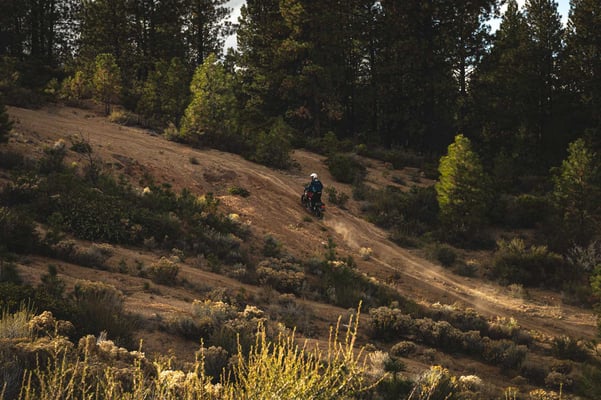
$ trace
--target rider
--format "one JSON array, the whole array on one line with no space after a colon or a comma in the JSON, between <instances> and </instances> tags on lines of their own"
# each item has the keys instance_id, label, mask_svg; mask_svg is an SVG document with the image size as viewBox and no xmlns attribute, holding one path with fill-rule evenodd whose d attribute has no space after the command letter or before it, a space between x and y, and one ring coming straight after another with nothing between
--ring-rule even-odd
<instances>
[{"instance_id":1,"label":"rider","mask_svg":"<svg viewBox=\"0 0 601 400\"><path fill-rule=\"evenodd\" d=\"M310 178L311 176L311 182L304 188L310 201L311 210L315 205L315 204L321 201L321 197L323 188L323 186L318 177L317 173L311 173Z\"/></svg>"}]
</instances>

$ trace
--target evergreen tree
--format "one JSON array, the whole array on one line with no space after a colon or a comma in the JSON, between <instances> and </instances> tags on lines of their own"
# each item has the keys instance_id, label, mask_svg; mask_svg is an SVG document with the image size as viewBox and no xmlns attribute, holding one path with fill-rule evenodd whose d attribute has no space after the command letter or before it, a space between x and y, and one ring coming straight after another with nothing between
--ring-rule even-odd
<instances>
[{"instance_id":1,"label":"evergreen tree","mask_svg":"<svg viewBox=\"0 0 601 400\"><path fill-rule=\"evenodd\" d=\"M564 160L554 176L554 198L560 214L567 240L572 241L580 245L587 245L597 228L601 209L598 202L601 192L600 169L596 153L590 150L583 139L578 139L569 145L567 159Z\"/></svg>"},{"instance_id":2,"label":"evergreen tree","mask_svg":"<svg viewBox=\"0 0 601 400\"><path fill-rule=\"evenodd\" d=\"M229 0L183 0L184 11L182 16L183 22L183 27L182 31L185 32L185 39L188 46L190 59L195 67L203 64L205 59L211 54L221 55L225 38L231 31L231 23L225 19L229 16L231 10L223 5Z\"/></svg>"},{"instance_id":3,"label":"evergreen tree","mask_svg":"<svg viewBox=\"0 0 601 400\"><path fill-rule=\"evenodd\" d=\"M422 152L439 152L452 139L457 92L453 72L446 58L448 52L447 39L440 28L440 9L432 6L431 2L409 1L400 2L392 1L381 1L382 11L378 19L382 35L379 39L378 51L374 59L374 78L377 82L376 96L377 100L379 137L384 145L409 147Z\"/></svg>"},{"instance_id":4,"label":"evergreen tree","mask_svg":"<svg viewBox=\"0 0 601 400\"><path fill-rule=\"evenodd\" d=\"M179 58L173 58L171 62L161 61L156 62L154 66L143 86L141 96L136 108L138 113L146 120L145 123L151 126L157 125L161 127L165 126L170 122L178 125L184 111L188 104L189 82L189 75L186 67Z\"/></svg>"},{"instance_id":5,"label":"evergreen tree","mask_svg":"<svg viewBox=\"0 0 601 400\"><path fill-rule=\"evenodd\" d=\"M112 105L118 100L121 89L121 75L120 70L116 62L115 57L111 54L103 53L105 54L99 54L96 58L94 75L93 76L94 96L96 100L104 104L106 115L110 114Z\"/></svg>"},{"instance_id":6,"label":"evergreen tree","mask_svg":"<svg viewBox=\"0 0 601 400\"><path fill-rule=\"evenodd\" d=\"M575 96L578 106L573 113L576 117L571 128L580 134L586 133L591 137L595 152L601 149L601 31L601 2L594 0L572 0L567 27L564 75L571 91Z\"/></svg>"},{"instance_id":7,"label":"evergreen tree","mask_svg":"<svg viewBox=\"0 0 601 400\"><path fill-rule=\"evenodd\" d=\"M8 134L12 127L12 123L7 112L6 107L0 97L0 143L8 141Z\"/></svg>"},{"instance_id":8,"label":"evergreen tree","mask_svg":"<svg viewBox=\"0 0 601 400\"><path fill-rule=\"evenodd\" d=\"M284 51L279 55L278 50L290 34L290 29L286 24L281 14L278 0L247 0L245 5L241 9L240 24L237 32L238 50L236 63L239 68L242 89L243 112L242 116L243 124L249 132L257 132L270 125L272 120L286 114L287 104L283 101L281 92L290 58L290 53Z\"/></svg>"},{"instance_id":9,"label":"evergreen tree","mask_svg":"<svg viewBox=\"0 0 601 400\"><path fill-rule=\"evenodd\" d=\"M563 153L565 146L561 139L564 134L564 126L560 123L559 102L561 88L558 79L560 75L560 60L563 50L563 29L556 0L527 0L525 4L525 18L530 34L530 57L534 80L530 82L531 86L530 97L534 103L533 115L525 116L529 119L528 128L528 134L532 136L533 150L530 156L543 165L547 167L553 163L553 157Z\"/></svg>"},{"instance_id":10,"label":"evergreen tree","mask_svg":"<svg viewBox=\"0 0 601 400\"><path fill-rule=\"evenodd\" d=\"M532 170L531 160L534 149L525 133L528 129L527 117L535 113L537 107L531 100L531 84L535 79L530 54L530 38L526 21L515 0L509 0L498 30L495 35L490 53L486 54L475 72L470 85L469 118L469 131L476 138L479 146L483 151L485 163L492 164L497 155L504 154L508 157L511 165L515 165L517 170Z\"/></svg>"},{"instance_id":11,"label":"evergreen tree","mask_svg":"<svg viewBox=\"0 0 601 400\"><path fill-rule=\"evenodd\" d=\"M498 12L499 0L476 0L478 1L453 2L442 2L440 13L442 36L447 44L449 61L457 81L459 100L457 120L457 127L459 131L464 132L465 106L467 95L467 89L470 76L483 57L490 42L490 27L487 22Z\"/></svg>"},{"instance_id":12,"label":"evergreen tree","mask_svg":"<svg viewBox=\"0 0 601 400\"><path fill-rule=\"evenodd\" d=\"M440 220L444 228L449 235L451 240L463 241L468 239L482 227L485 221L488 199L488 179L485 174L478 155L473 151L470 140L462 135L457 135L454 142L449 146L447 154L440 159L439 168L440 177L435 186L440 212Z\"/></svg>"},{"instance_id":13,"label":"evergreen tree","mask_svg":"<svg viewBox=\"0 0 601 400\"><path fill-rule=\"evenodd\" d=\"M242 145L238 127L237 100L233 89L234 77L226 71L222 65L213 54L206 58L205 62L195 70L190 87L192 99L185 111L181 126L180 133L183 139L231 151L239 151Z\"/></svg>"},{"instance_id":14,"label":"evergreen tree","mask_svg":"<svg viewBox=\"0 0 601 400\"><path fill-rule=\"evenodd\" d=\"M85 62L96 59L97 55L105 53L113 55L119 66L125 72L124 76L133 78L135 74L126 72L138 65L134 62L135 47L138 43L135 39L134 31L132 26L127 2L123 0L83 0L80 16L80 42L79 55Z\"/></svg>"}]
</instances>

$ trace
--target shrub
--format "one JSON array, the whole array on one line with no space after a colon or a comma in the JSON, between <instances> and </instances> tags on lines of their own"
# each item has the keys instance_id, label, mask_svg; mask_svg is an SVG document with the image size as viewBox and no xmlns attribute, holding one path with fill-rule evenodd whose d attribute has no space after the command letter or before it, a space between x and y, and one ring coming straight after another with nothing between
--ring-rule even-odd
<instances>
[{"instance_id":1,"label":"shrub","mask_svg":"<svg viewBox=\"0 0 601 400\"><path fill-rule=\"evenodd\" d=\"M0 151L0 168L9 170L22 168L25 162L24 156L20 153L13 151L7 150L5 151Z\"/></svg>"},{"instance_id":2,"label":"shrub","mask_svg":"<svg viewBox=\"0 0 601 400\"><path fill-rule=\"evenodd\" d=\"M110 114L108 118L110 122L116 123L122 125L129 126L133 126L138 124L139 120L138 116L128 111L122 110L113 110Z\"/></svg>"},{"instance_id":3,"label":"shrub","mask_svg":"<svg viewBox=\"0 0 601 400\"><path fill-rule=\"evenodd\" d=\"M368 311L371 318L371 323L372 337L375 339L390 339L411 333L414 327L414 320L409 315L405 314L398 308L391 308L382 306L382 307L373 308Z\"/></svg>"},{"instance_id":4,"label":"shrub","mask_svg":"<svg viewBox=\"0 0 601 400\"><path fill-rule=\"evenodd\" d=\"M345 208L345 205L349 198L349 197L346 193L342 192L338 192L335 187L327 187L324 189L328 197L328 201L333 204L337 205L342 208Z\"/></svg>"},{"instance_id":5,"label":"shrub","mask_svg":"<svg viewBox=\"0 0 601 400\"><path fill-rule=\"evenodd\" d=\"M20 284L22 281L19 275L15 264L11 262L3 260L4 259L0 258L0 282L9 282L11 283Z\"/></svg>"},{"instance_id":6,"label":"shrub","mask_svg":"<svg viewBox=\"0 0 601 400\"><path fill-rule=\"evenodd\" d=\"M488 330L488 336L492 339L511 339L520 329L520 327L515 319L511 316L509 319L502 317L498 317L489 323Z\"/></svg>"},{"instance_id":7,"label":"shrub","mask_svg":"<svg viewBox=\"0 0 601 400\"><path fill-rule=\"evenodd\" d=\"M170 332L178 334L187 339L197 341L203 338L208 338L213 333L216 328L213 321L209 317L201 318L197 318L185 315L179 315L166 322L166 329Z\"/></svg>"},{"instance_id":8,"label":"shrub","mask_svg":"<svg viewBox=\"0 0 601 400\"><path fill-rule=\"evenodd\" d=\"M256 137L254 145L254 153L251 158L257 162L271 167L284 169L290 167L291 137L292 139L291 129L282 119L278 119L272 126L270 130L260 132Z\"/></svg>"},{"instance_id":9,"label":"shrub","mask_svg":"<svg viewBox=\"0 0 601 400\"><path fill-rule=\"evenodd\" d=\"M203 361L204 367L204 373L209 377L220 378L229 364L229 354L226 350L219 346L211 346L207 348L202 347L199 352ZM217 379L213 379L214 382Z\"/></svg>"},{"instance_id":10,"label":"shrub","mask_svg":"<svg viewBox=\"0 0 601 400\"><path fill-rule=\"evenodd\" d=\"M9 117L3 99L0 98L0 143L8 141L8 134L12 128L12 122Z\"/></svg>"},{"instance_id":11,"label":"shrub","mask_svg":"<svg viewBox=\"0 0 601 400\"><path fill-rule=\"evenodd\" d=\"M59 139L50 147L44 148L44 156L39 160L38 164L38 168L41 173L48 174L54 172L59 172L63 170L64 166L63 162L66 155L67 150L66 145L64 139Z\"/></svg>"},{"instance_id":12,"label":"shrub","mask_svg":"<svg viewBox=\"0 0 601 400\"><path fill-rule=\"evenodd\" d=\"M39 238L36 232L33 221L25 214L4 207L0 207L0 252L7 251L19 253L31 253L38 246Z\"/></svg>"},{"instance_id":13,"label":"shrub","mask_svg":"<svg viewBox=\"0 0 601 400\"><path fill-rule=\"evenodd\" d=\"M282 246L280 242L271 235L266 235L264 239L264 243L262 251L263 256L268 257L274 257L276 258L280 256Z\"/></svg>"},{"instance_id":14,"label":"shrub","mask_svg":"<svg viewBox=\"0 0 601 400\"><path fill-rule=\"evenodd\" d=\"M271 258L260 262L256 269L258 280L261 285L268 285L281 292L300 294L303 288L303 284L305 277L301 267L298 263L288 261L280 259Z\"/></svg>"},{"instance_id":15,"label":"shrub","mask_svg":"<svg viewBox=\"0 0 601 400\"><path fill-rule=\"evenodd\" d=\"M456 377L452 376L448 370L440 366L433 366L428 370L421 374L416 381L412 391L407 400L446 400L459 399L458 395L459 389Z\"/></svg>"},{"instance_id":16,"label":"shrub","mask_svg":"<svg viewBox=\"0 0 601 400\"><path fill-rule=\"evenodd\" d=\"M409 356L415 352L417 347L415 343L410 341L401 341L392 346L390 350L390 354L394 356L405 357Z\"/></svg>"},{"instance_id":17,"label":"shrub","mask_svg":"<svg viewBox=\"0 0 601 400\"><path fill-rule=\"evenodd\" d=\"M567 359L580 362L584 361L588 358L588 354L585 348L581 345L579 341L569 336L564 335L559 337L555 337L552 342L553 350L556 356L561 359Z\"/></svg>"},{"instance_id":18,"label":"shrub","mask_svg":"<svg viewBox=\"0 0 601 400\"><path fill-rule=\"evenodd\" d=\"M107 244L97 244L95 243L90 246L85 248L77 247L73 247L66 258L70 261L86 267L101 269L107 269L106 262L113 254L113 247Z\"/></svg>"},{"instance_id":19,"label":"shrub","mask_svg":"<svg viewBox=\"0 0 601 400\"><path fill-rule=\"evenodd\" d=\"M70 138L72 144L71 145L70 150L74 151L81 154L90 154L93 152L92 147L89 141L85 139L81 136L75 136Z\"/></svg>"},{"instance_id":20,"label":"shrub","mask_svg":"<svg viewBox=\"0 0 601 400\"><path fill-rule=\"evenodd\" d=\"M452 266L455 262L457 258L457 254L455 250L451 246L443 244L438 244L434 246L433 255L437 261L439 261L444 267L448 267Z\"/></svg>"},{"instance_id":21,"label":"shrub","mask_svg":"<svg viewBox=\"0 0 601 400\"><path fill-rule=\"evenodd\" d=\"M496 341L492 340L485 343L485 347L482 356L485 361L492 364L496 364L507 369L518 369L524 360L527 352L527 348L521 345L517 345L511 341L507 340L500 340Z\"/></svg>"},{"instance_id":22,"label":"shrub","mask_svg":"<svg viewBox=\"0 0 601 400\"><path fill-rule=\"evenodd\" d=\"M129 345L131 340L132 332L135 326L133 320L125 314L123 304L123 296L121 292L111 285L100 282L94 282L86 280L77 280L75 284L72 295L75 307L75 314L73 320L75 326L78 331L79 336L90 333L95 334L105 331L119 342Z\"/></svg>"},{"instance_id":23,"label":"shrub","mask_svg":"<svg viewBox=\"0 0 601 400\"><path fill-rule=\"evenodd\" d=\"M177 276L179 272L179 266L177 263L170 260L165 257L161 257L159 261L153 264L149 267L147 272L152 281L158 284L172 285L176 283Z\"/></svg>"},{"instance_id":24,"label":"shrub","mask_svg":"<svg viewBox=\"0 0 601 400\"><path fill-rule=\"evenodd\" d=\"M561 390L565 389L569 390L573 384L573 379L570 377L562 373L554 371L550 371L545 379L545 383L547 387L551 387L552 388Z\"/></svg>"},{"instance_id":25,"label":"shrub","mask_svg":"<svg viewBox=\"0 0 601 400\"><path fill-rule=\"evenodd\" d=\"M528 286L547 285L555 287L559 287L563 284L567 274L567 265L563 258L559 255L549 251L546 246L533 246L527 247L522 239L515 238L510 241L504 241L502 240L497 243L498 249L495 253L493 264L493 272L496 277L507 283L516 283Z\"/></svg>"},{"instance_id":26,"label":"shrub","mask_svg":"<svg viewBox=\"0 0 601 400\"><path fill-rule=\"evenodd\" d=\"M520 375L528 379L529 383L541 386L545 384L545 379L548 373L548 368L540 363L530 360L526 359L523 363L520 368Z\"/></svg>"},{"instance_id":27,"label":"shrub","mask_svg":"<svg viewBox=\"0 0 601 400\"><path fill-rule=\"evenodd\" d=\"M238 196L246 198L246 197L250 196L250 192L246 189L245 189L241 187L236 186L228 188L228 192L229 194Z\"/></svg>"},{"instance_id":28,"label":"shrub","mask_svg":"<svg viewBox=\"0 0 601 400\"><path fill-rule=\"evenodd\" d=\"M6 308L3 307L0 318L0 339L25 338L29 338L31 335L31 330L29 324L29 322L34 315L33 311L26 307L22 306L19 310L13 313L8 312Z\"/></svg>"},{"instance_id":29,"label":"shrub","mask_svg":"<svg viewBox=\"0 0 601 400\"><path fill-rule=\"evenodd\" d=\"M510 227L517 228L534 228L536 224L542 222L549 213L550 209L549 201L546 197L529 194L521 194L516 197L510 199L505 212L506 218L506 222Z\"/></svg>"},{"instance_id":30,"label":"shrub","mask_svg":"<svg viewBox=\"0 0 601 400\"><path fill-rule=\"evenodd\" d=\"M326 160L329 170L333 177L338 181L344 183L353 183L362 181L367 173L366 168L359 161L355 160L352 156L340 154L334 154Z\"/></svg>"},{"instance_id":31,"label":"shrub","mask_svg":"<svg viewBox=\"0 0 601 400\"><path fill-rule=\"evenodd\" d=\"M362 350L356 356L353 350L356 336L356 323L351 320L346 335L346 340L342 343L338 341L338 324L329 339L328 349L339 349L322 354L319 350L306 352L299 347L293 335L280 335L274 344L269 343L264 329L260 326L255 343L247 358L239 357L234 367L237 387L233 398L270 398L274 396L287 399L298 398L320 398L327 399L348 398L366 391L372 386L373 382L367 381L367 366L362 360Z\"/></svg>"}]
</instances>

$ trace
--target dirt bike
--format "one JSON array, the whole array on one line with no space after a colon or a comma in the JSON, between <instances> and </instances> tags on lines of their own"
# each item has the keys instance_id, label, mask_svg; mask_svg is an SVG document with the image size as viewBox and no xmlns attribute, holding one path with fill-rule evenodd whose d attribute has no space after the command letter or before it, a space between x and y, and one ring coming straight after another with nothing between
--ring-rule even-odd
<instances>
[{"instance_id":1,"label":"dirt bike","mask_svg":"<svg viewBox=\"0 0 601 400\"><path fill-rule=\"evenodd\" d=\"M313 214L316 218L322 219L324 215L325 211L325 204L322 202L320 196L311 208L311 202L310 193L305 190L301 196L301 205L307 210ZM319 196L322 194L320 192ZM311 194L314 195L316 194Z\"/></svg>"}]
</instances>

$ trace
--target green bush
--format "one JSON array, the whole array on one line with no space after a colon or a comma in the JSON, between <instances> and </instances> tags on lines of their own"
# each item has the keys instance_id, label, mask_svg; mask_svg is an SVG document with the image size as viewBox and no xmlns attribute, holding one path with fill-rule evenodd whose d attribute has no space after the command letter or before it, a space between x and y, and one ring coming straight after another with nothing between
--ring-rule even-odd
<instances>
[{"instance_id":1,"label":"green bush","mask_svg":"<svg viewBox=\"0 0 601 400\"><path fill-rule=\"evenodd\" d=\"M0 282L8 282L17 284L21 284L22 280L19 275L15 264L0 258Z\"/></svg>"},{"instance_id":2,"label":"green bush","mask_svg":"<svg viewBox=\"0 0 601 400\"><path fill-rule=\"evenodd\" d=\"M305 280L305 275L300 264L295 262L281 259L272 258L261 261L258 265L256 269L258 280L261 285L268 285L283 293L289 293L300 294L303 289L303 284Z\"/></svg>"},{"instance_id":3,"label":"green bush","mask_svg":"<svg viewBox=\"0 0 601 400\"><path fill-rule=\"evenodd\" d=\"M439 210L435 191L432 187L422 188L414 186L407 192L404 192L395 187L388 187L384 189L370 192L367 197L369 204L365 211L369 220L382 227L398 233L399 236L403 235L423 235L434 230L438 224L438 214Z\"/></svg>"},{"instance_id":4,"label":"green bush","mask_svg":"<svg viewBox=\"0 0 601 400\"><path fill-rule=\"evenodd\" d=\"M105 283L85 280L77 280L73 289L72 298L74 302L75 309L72 321L76 327L79 337L88 334L98 335L105 330L111 336L124 345L131 345L132 335L135 328L135 322L132 317L127 315L124 310L123 298L123 294L113 286Z\"/></svg>"},{"instance_id":5,"label":"green bush","mask_svg":"<svg viewBox=\"0 0 601 400\"><path fill-rule=\"evenodd\" d=\"M9 150L3 151L3 149L0 153L0 168L10 170L22 168L24 166L25 160L22 154Z\"/></svg>"},{"instance_id":6,"label":"green bush","mask_svg":"<svg viewBox=\"0 0 601 400\"><path fill-rule=\"evenodd\" d=\"M4 251L19 253L32 253L39 246L39 238L35 229L34 223L29 216L21 212L15 211L5 207L0 207L0 254Z\"/></svg>"},{"instance_id":7,"label":"green bush","mask_svg":"<svg viewBox=\"0 0 601 400\"><path fill-rule=\"evenodd\" d=\"M333 204L340 206L341 208L345 208L346 202L348 201L349 197L346 193L342 192L338 192L335 187L326 187L324 190L326 193L328 197L328 201Z\"/></svg>"},{"instance_id":8,"label":"green bush","mask_svg":"<svg viewBox=\"0 0 601 400\"><path fill-rule=\"evenodd\" d=\"M493 274L504 283L517 283L526 286L533 286L546 285L552 287L561 287L565 282L569 270L567 262L559 255L549 251L546 246L533 246L527 247L523 240L515 238L510 241L501 240L497 243L498 249L495 253L493 263Z\"/></svg>"},{"instance_id":9,"label":"green bush","mask_svg":"<svg viewBox=\"0 0 601 400\"><path fill-rule=\"evenodd\" d=\"M29 322L34 315L31 309L22 306L17 312L8 312L4 307L1 311L0 318L0 339L29 338L32 334L29 324Z\"/></svg>"},{"instance_id":10,"label":"green bush","mask_svg":"<svg viewBox=\"0 0 601 400\"><path fill-rule=\"evenodd\" d=\"M268 257L273 257L278 258L281 254L281 247L282 247L281 243L277 241L274 237L270 235L266 235L264 239L264 243L262 251L263 256Z\"/></svg>"},{"instance_id":11,"label":"green bush","mask_svg":"<svg viewBox=\"0 0 601 400\"><path fill-rule=\"evenodd\" d=\"M408 399L411 400L451 400L460 398L458 393L459 391L458 382L455 377L452 376L448 370L440 366L432 366L429 370L424 372L418 377L411 394Z\"/></svg>"},{"instance_id":12,"label":"green bush","mask_svg":"<svg viewBox=\"0 0 601 400\"><path fill-rule=\"evenodd\" d=\"M580 362L587 360L588 356L587 350L581 345L579 341L571 337L563 335L564 336L556 337L554 338L552 344L553 351L556 356L561 359L567 359Z\"/></svg>"},{"instance_id":13,"label":"green bush","mask_svg":"<svg viewBox=\"0 0 601 400\"><path fill-rule=\"evenodd\" d=\"M371 324L372 338L386 340L409 334L413 331L415 322L409 315L405 314L399 309L382 306L382 307L373 308L368 311L371 318Z\"/></svg>"},{"instance_id":14,"label":"green bush","mask_svg":"<svg viewBox=\"0 0 601 400\"><path fill-rule=\"evenodd\" d=\"M433 254L434 258L438 261L445 267L449 267L453 265L457 259L457 254L455 250L451 246L443 244L436 244L433 250Z\"/></svg>"},{"instance_id":15,"label":"green bush","mask_svg":"<svg viewBox=\"0 0 601 400\"><path fill-rule=\"evenodd\" d=\"M12 128L12 122L9 117L4 103L2 98L0 98L0 143L6 142L8 139L8 134Z\"/></svg>"},{"instance_id":16,"label":"green bush","mask_svg":"<svg viewBox=\"0 0 601 400\"><path fill-rule=\"evenodd\" d=\"M113 110L110 114L108 118L110 122L116 123L121 125L130 126L136 126L139 122L139 116L131 112L123 110Z\"/></svg>"},{"instance_id":17,"label":"green bush","mask_svg":"<svg viewBox=\"0 0 601 400\"><path fill-rule=\"evenodd\" d=\"M212 320L209 318L197 318L185 315L181 315L174 318L167 322L165 327L169 332L177 334L189 340L199 341L200 339L209 337L214 331L215 327Z\"/></svg>"},{"instance_id":18,"label":"green bush","mask_svg":"<svg viewBox=\"0 0 601 400\"><path fill-rule=\"evenodd\" d=\"M362 181L367 173L367 169L361 163L351 156L342 154L334 154L325 161L333 178L342 183L353 183Z\"/></svg>"},{"instance_id":19,"label":"green bush","mask_svg":"<svg viewBox=\"0 0 601 400\"><path fill-rule=\"evenodd\" d=\"M250 196L250 192L246 189L241 187L235 186L233 187L228 188L228 192L229 194L238 196L246 198L246 197Z\"/></svg>"},{"instance_id":20,"label":"green bush","mask_svg":"<svg viewBox=\"0 0 601 400\"><path fill-rule=\"evenodd\" d=\"M149 267L147 272L148 276L152 279L152 281L158 284L173 285L176 283L178 273L180 268L178 264L162 256L159 261L153 264Z\"/></svg>"},{"instance_id":21,"label":"green bush","mask_svg":"<svg viewBox=\"0 0 601 400\"><path fill-rule=\"evenodd\" d=\"M41 173L46 174L57 172L61 172L64 168L63 162L67 152L66 144L63 139L59 139L50 147L44 148L44 156L39 160L38 164L38 168Z\"/></svg>"},{"instance_id":22,"label":"green bush","mask_svg":"<svg viewBox=\"0 0 601 400\"><path fill-rule=\"evenodd\" d=\"M533 228L544 220L550 213L550 206L548 198L546 197L529 194L521 194L516 197L510 198L504 213L505 217L505 221L507 225L513 228Z\"/></svg>"},{"instance_id":23,"label":"green bush","mask_svg":"<svg viewBox=\"0 0 601 400\"><path fill-rule=\"evenodd\" d=\"M390 354L395 356L406 357L414 353L417 347L415 343L410 341L401 341L392 346L390 350Z\"/></svg>"},{"instance_id":24,"label":"green bush","mask_svg":"<svg viewBox=\"0 0 601 400\"><path fill-rule=\"evenodd\" d=\"M290 153L292 149L291 144L292 133L291 129L282 119L278 119L272 126L270 130L260 132L256 137L254 144L254 151L251 157L252 160L264 165L276 168L284 169L289 168L291 164Z\"/></svg>"},{"instance_id":25,"label":"green bush","mask_svg":"<svg viewBox=\"0 0 601 400\"><path fill-rule=\"evenodd\" d=\"M537 361L530 360L527 358L522 364L520 368L520 373L524 378L528 379L529 383L533 385L544 386L546 377L549 371L547 366L543 365Z\"/></svg>"},{"instance_id":26,"label":"green bush","mask_svg":"<svg viewBox=\"0 0 601 400\"><path fill-rule=\"evenodd\" d=\"M517 345L511 341L503 339L497 341L491 340L485 343L485 347L482 356L487 363L498 365L504 368L518 370L526 356L527 348L521 345Z\"/></svg>"}]
</instances>

